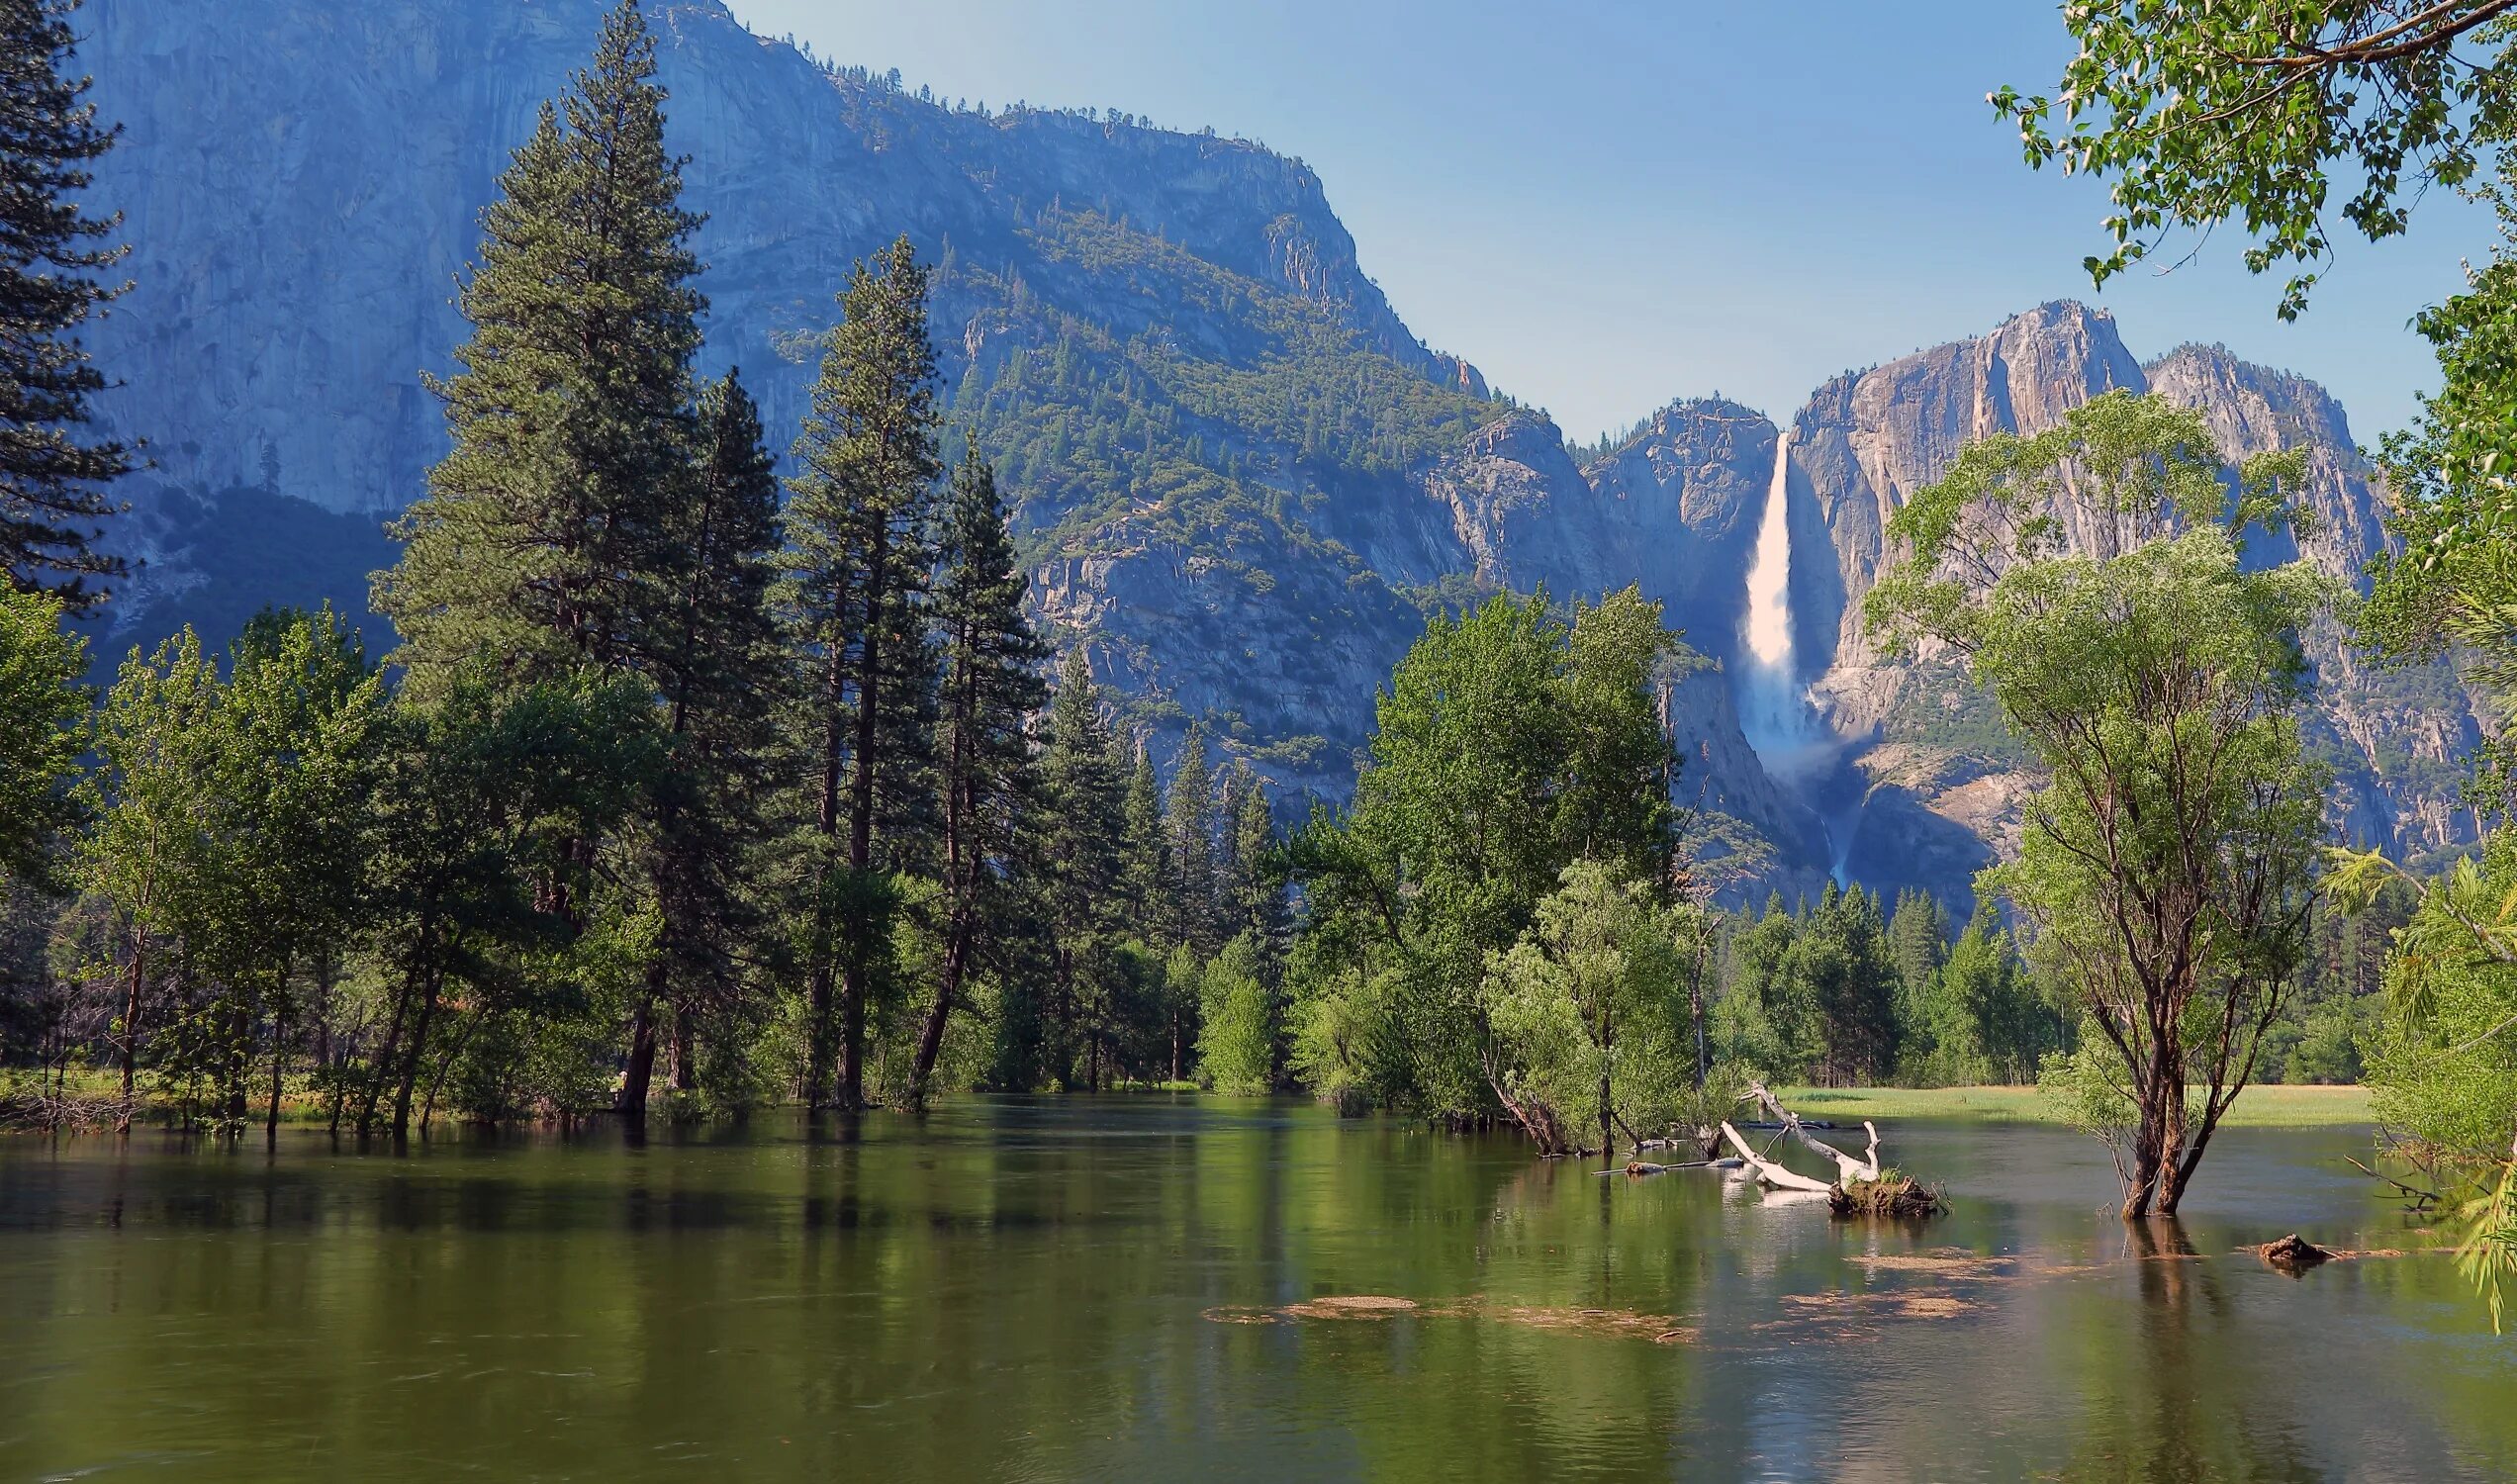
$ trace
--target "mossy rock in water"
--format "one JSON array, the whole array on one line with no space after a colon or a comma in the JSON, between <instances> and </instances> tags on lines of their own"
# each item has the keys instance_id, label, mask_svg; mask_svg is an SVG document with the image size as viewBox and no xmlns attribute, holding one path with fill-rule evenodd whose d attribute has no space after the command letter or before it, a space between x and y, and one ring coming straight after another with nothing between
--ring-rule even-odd
<instances>
[{"instance_id":1,"label":"mossy rock in water","mask_svg":"<svg viewBox=\"0 0 2517 1484\"><path fill-rule=\"evenodd\" d=\"M1907 1220L1920 1220L1944 1214L1948 1207L1938 1187L1925 1186L1894 1169L1883 1170L1877 1180L1853 1180L1833 1187L1827 1192L1830 1213L1844 1219L1884 1217Z\"/></svg>"}]
</instances>

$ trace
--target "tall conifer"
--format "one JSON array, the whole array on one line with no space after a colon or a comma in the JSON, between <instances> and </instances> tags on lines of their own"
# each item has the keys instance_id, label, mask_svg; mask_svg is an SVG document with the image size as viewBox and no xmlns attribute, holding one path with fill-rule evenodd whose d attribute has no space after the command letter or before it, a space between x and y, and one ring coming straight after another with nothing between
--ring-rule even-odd
<instances>
[{"instance_id":1,"label":"tall conifer","mask_svg":"<svg viewBox=\"0 0 2517 1484\"><path fill-rule=\"evenodd\" d=\"M1176 917L1170 899L1169 844L1164 810L1164 798L1148 744L1141 737L1135 744L1133 768L1129 773L1123 807L1123 886L1142 934L1150 939L1165 939Z\"/></svg>"},{"instance_id":2,"label":"tall conifer","mask_svg":"<svg viewBox=\"0 0 2517 1484\"><path fill-rule=\"evenodd\" d=\"M1103 715L1101 692L1092 679L1084 647L1078 642L1066 652L1052 696L1048 737L1041 765L1043 798L1026 863L1039 882L1050 945L1051 976L1046 1061L1059 1079L1072 1081L1080 1039L1081 978L1097 960L1092 945L1120 919L1127 869L1127 771Z\"/></svg>"},{"instance_id":3,"label":"tall conifer","mask_svg":"<svg viewBox=\"0 0 2517 1484\"><path fill-rule=\"evenodd\" d=\"M656 1053L659 1017L670 1010L675 1037L674 1080L683 1089L696 1087L696 1021L729 1001L739 980L740 947L756 916L745 878L765 829L764 812L782 673L779 636L767 604L779 528L779 489L755 405L733 372L703 390L698 410L699 443L687 502L669 510L654 611L636 633L642 663L657 687L668 753L648 805L647 872L660 926L645 988L634 1008L622 1106L634 1118L642 1113Z\"/></svg>"},{"instance_id":4,"label":"tall conifer","mask_svg":"<svg viewBox=\"0 0 2517 1484\"><path fill-rule=\"evenodd\" d=\"M1004 507L989 466L972 451L955 474L944 533L945 562L933 606L944 659L938 755L942 799L945 910L944 945L933 996L921 1029L912 1074L912 1100L922 1099L942 1044L947 1021L969 974L987 954L989 921L1008 915L1004 881L1020 815L1036 786L1030 718L1046 693L1038 672L1046 653L1022 612L1026 581L1017 569Z\"/></svg>"},{"instance_id":5,"label":"tall conifer","mask_svg":"<svg viewBox=\"0 0 2517 1484\"><path fill-rule=\"evenodd\" d=\"M789 489L786 602L799 643L815 748L809 784L815 856L806 970L811 1034L806 1096L816 1104L828 1100L834 1058L840 1107L863 1106L867 1014L888 937L894 897L887 876L904 843L877 839L884 818L916 817L926 807L925 715L931 714L935 678L925 637L924 592L932 568L937 477L937 369L925 314L929 274L903 237L855 270L841 299L842 321L829 334Z\"/></svg>"},{"instance_id":6,"label":"tall conifer","mask_svg":"<svg viewBox=\"0 0 2517 1484\"><path fill-rule=\"evenodd\" d=\"M428 491L395 526L406 546L398 566L377 576L375 600L405 638L397 657L422 694L471 655L494 654L515 681L553 680L583 666L635 668L640 628L655 613L657 573L671 567L690 476L692 367L704 301L691 284L699 267L688 243L701 219L680 207L682 160L667 153L654 45L636 0L623 0L605 20L594 63L556 104L544 105L534 131L501 178L499 198L484 211L481 255L459 298L474 337L456 353L463 371L431 386L443 397L454 446L431 472Z\"/></svg>"},{"instance_id":7,"label":"tall conifer","mask_svg":"<svg viewBox=\"0 0 2517 1484\"><path fill-rule=\"evenodd\" d=\"M92 544L103 532L94 522L122 509L103 489L131 468L130 450L119 442L72 436L90 417L88 398L108 385L73 333L126 287L97 278L128 251L113 241L121 217L90 217L78 198L90 184L90 165L112 148L122 130L98 124L86 77L73 75L75 37L68 22L80 0L0 0L0 420L9 431L0 441L0 576L18 591L49 591L70 611L86 610L109 595L89 582L124 576L125 564Z\"/></svg>"},{"instance_id":8,"label":"tall conifer","mask_svg":"<svg viewBox=\"0 0 2517 1484\"><path fill-rule=\"evenodd\" d=\"M1191 725L1175 765L1165 804L1165 896L1169 918L1164 927L1169 946L1185 944L1194 950L1202 961L1220 947L1216 903L1214 776L1208 762L1205 729L1202 722Z\"/></svg>"}]
</instances>

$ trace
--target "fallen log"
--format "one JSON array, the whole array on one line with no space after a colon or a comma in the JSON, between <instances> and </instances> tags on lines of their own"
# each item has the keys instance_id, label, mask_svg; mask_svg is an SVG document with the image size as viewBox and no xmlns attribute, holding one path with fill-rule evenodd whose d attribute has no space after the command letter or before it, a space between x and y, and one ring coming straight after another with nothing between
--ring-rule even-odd
<instances>
[{"instance_id":1,"label":"fallen log","mask_svg":"<svg viewBox=\"0 0 2517 1484\"><path fill-rule=\"evenodd\" d=\"M1726 1120L1721 1126L1723 1134L1763 1183L1777 1188L1825 1194L1834 1188L1830 1183L1798 1173L1760 1157Z\"/></svg>"},{"instance_id":2,"label":"fallen log","mask_svg":"<svg viewBox=\"0 0 2517 1484\"><path fill-rule=\"evenodd\" d=\"M1838 1185L1858 1181L1877 1181L1881 1171L1878 1159L1878 1135L1874 1124L1866 1120L1861 1124L1870 1139L1866 1157L1858 1159L1817 1139L1805 1123L1784 1106L1761 1082L1751 1081L1748 1089L1784 1130L1811 1151L1834 1161L1839 1169Z\"/></svg>"},{"instance_id":3,"label":"fallen log","mask_svg":"<svg viewBox=\"0 0 2517 1484\"><path fill-rule=\"evenodd\" d=\"M1741 1161L1734 1158L1663 1163L1639 1160L1630 1160L1621 1171L1629 1176L1643 1176L1688 1169L1720 1168L1725 1169L1741 1167ZM1603 1175L1622 1172L1616 1169L1605 1169L1597 1172Z\"/></svg>"}]
</instances>

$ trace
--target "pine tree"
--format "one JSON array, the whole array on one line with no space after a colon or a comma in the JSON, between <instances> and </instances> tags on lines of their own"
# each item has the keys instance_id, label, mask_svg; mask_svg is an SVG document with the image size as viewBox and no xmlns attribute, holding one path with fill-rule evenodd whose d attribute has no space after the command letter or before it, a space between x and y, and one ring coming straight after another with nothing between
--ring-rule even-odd
<instances>
[{"instance_id":1,"label":"pine tree","mask_svg":"<svg viewBox=\"0 0 2517 1484\"><path fill-rule=\"evenodd\" d=\"M1948 954L1949 920L1936 899L1927 891L1909 887L1899 893L1890 922L1891 947L1905 994L1911 998L1924 994L1930 976L1945 963Z\"/></svg>"},{"instance_id":2,"label":"pine tree","mask_svg":"<svg viewBox=\"0 0 2517 1484\"><path fill-rule=\"evenodd\" d=\"M1127 871L1127 774L1103 714L1101 692L1092 679L1084 646L1078 642L1066 652L1052 696L1047 743L1041 763L1042 800L1025 862L1042 898L1041 913L1050 941L1050 1002L1045 1008L1049 1045L1042 1049L1042 1061L1059 1080L1072 1083L1085 1030L1081 1022L1086 986L1081 982L1099 957L1094 947L1118 922Z\"/></svg>"},{"instance_id":3,"label":"pine tree","mask_svg":"<svg viewBox=\"0 0 2517 1484\"><path fill-rule=\"evenodd\" d=\"M1148 940L1165 937L1177 916L1170 894L1169 843L1163 808L1163 796L1150 751L1142 737L1136 743L1133 769L1129 773L1123 811L1123 889L1133 907L1132 918Z\"/></svg>"},{"instance_id":4,"label":"pine tree","mask_svg":"<svg viewBox=\"0 0 2517 1484\"><path fill-rule=\"evenodd\" d=\"M128 249L111 241L122 219L90 217L78 199L91 182L89 166L113 147L122 130L98 124L93 104L84 100L90 79L71 75L76 39L68 21L80 0L4 0L0 10L0 417L10 432L0 443L0 558L9 585L20 591L50 591L70 612L84 611L110 596L89 581L121 578L126 564L93 546L104 532L93 523L123 509L102 488L131 469L131 451L119 442L73 437L90 418L88 398L109 385L73 334L82 323L125 290L94 276L118 262Z\"/></svg>"},{"instance_id":5,"label":"pine tree","mask_svg":"<svg viewBox=\"0 0 2517 1484\"><path fill-rule=\"evenodd\" d=\"M817 858L806 971L811 1035L806 1098L817 1105L826 1099L835 1053L840 1106L863 1107L866 1025L896 900L887 872L898 850L878 851L877 826L884 817L914 818L926 807L925 717L932 713L935 679L925 639L924 590L931 572L938 456L936 360L925 318L928 277L904 236L869 263L859 262L841 299L842 321L828 338L796 458L801 472L790 481L787 603L811 692L810 722L817 739L811 784Z\"/></svg>"},{"instance_id":6,"label":"pine tree","mask_svg":"<svg viewBox=\"0 0 2517 1484\"><path fill-rule=\"evenodd\" d=\"M691 285L699 267L687 242L701 219L679 206L682 161L666 153L654 46L637 0L622 0L605 22L594 63L540 119L500 181L500 197L483 213L484 244L460 305L475 333L457 353L463 371L431 387L444 399L453 447L430 473L428 492L394 527L407 546L397 567L379 575L374 599L405 639L395 657L423 695L471 655L494 655L516 682L559 679L584 664L614 670L636 666L643 623L655 614L657 574L672 567L690 481L691 372L704 301Z\"/></svg>"},{"instance_id":7,"label":"pine tree","mask_svg":"<svg viewBox=\"0 0 2517 1484\"><path fill-rule=\"evenodd\" d=\"M1165 928L1168 943L1189 945L1203 961L1218 947L1216 898L1214 779L1207 760L1206 730L1201 722L1191 725L1175 764L1165 801L1164 823L1166 905L1170 913Z\"/></svg>"},{"instance_id":8,"label":"pine tree","mask_svg":"<svg viewBox=\"0 0 2517 1484\"><path fill-rule=\"evenodd\" d=\"M1291 911L1281 868L1274 859L1279 840L1271 806L1259 778L1245 765L1237 765L1231 789L1232 873L1230 882L1231 931L1254 934L1263 976L1272 987L1291 925Z\"/></svg>"},{"instance_id":9,"label":"pine tree","mask_svg":"<svg viewBox=\"0 0 2517 1484\"><path fill-rule=\"evenodd\" d=\"M912 1102L921 1100L941 1047L946 1025L967 976L986 956L988 922L1011 913L1004 882L1020 817L1035 788L1033 743L1028 720L1045 696L1038 670L1047 653L1022 613L1027 582L1017 569L1004 507L989 466L971 450L955 476L944 534L945 565L933 607L943 652L940 757L946 924L941 966L915 1055L911 1085Z\"/></svg>"},{"instance_id":10,"label":"pine tree","mask_svg":"<svg viewBox=\"0 0 2517 1484\"><path fill-rule=\"evenodd\" d=\"M729 1009L740 981L740 949L759 915L746 885L756 846L762 841L782 673L780 637L767 605L779 529L779 489L756 406L731 372L703 390L698 409L699 444L687 503L672 511L653 612L639 630L642 663L657 687L668 755L645 810L652 826L645 863L660 927L635 1012L621 1104L630 1118L642 1118L657 1048L657 1019L669 1009L675 1037L674 1081L684 1091L697 1087L697 1022L711 1010Z\"/></svg>"}]
</instances>

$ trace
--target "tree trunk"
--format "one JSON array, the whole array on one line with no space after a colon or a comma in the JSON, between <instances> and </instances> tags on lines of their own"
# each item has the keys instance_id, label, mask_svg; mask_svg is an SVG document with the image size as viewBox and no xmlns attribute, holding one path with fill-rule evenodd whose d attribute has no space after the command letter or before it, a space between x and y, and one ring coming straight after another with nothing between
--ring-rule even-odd
<instances>
[{"instance_id":1,"label":"tree trunk","mask_svg":"<svg viewBox=\"0 0 2517 1484\"><path fill-rule=\"evenodd\" d=\"M815 947L806 974L808 1027L804 1099L808 1110L825 1107L830 1099L834 1053L833 1021L837 929L829 912L830 875L834 865L832 847L837 838L847 743L846 728L842 710L846 674L842 647L834 641L824 657L822 718L823 733L817 793L815 828L822 841L822 855L816 865Z\"/></svg>"},{"instance_id":2,"label":"tree trunk","mask_svg":"<svg viewBox=\"0 0 2517 1484\"><path fill-rule=\"evenodd\" d=\"M866 1105L864 1086L864 1062L868 989L867 978L862 963L851 962L844 967L841 978L842 1001L839 1084L836 1103L844 1111L861 1111Z\"/></svg>"},{"instance_id":3,"label":"tree trunk","mask_svg":"<svg viewBox=\"0 0 2517 1484\"><path fill-rule=\"evenodd\" d=\"M872 873L882 692L882 630L889 584L887 528L878 529L870 548L863 591L863 625L855 722L854 773L851 779L849 865L862 883ZM863 1067L869 986L864 952L855 952L843 964L843 1032L839 1097L842 1108L853 1112L865 1106ZM855 924L859 933L870 939L869 924Z\"/></svg>"},{"instance_id":4,"label":"tree trunk","mask_svg":"<svg viewBox=\"0 0 2517 1484\"><path fill-rule=\"evenodd\" d=\"M630 1129L643 1129L647 1115L657 1044L654 1021L657 1002L655 985L662 973L661 960L649 970L649 986L633 1013L628 1057L617 1109Z\"/></svg>"},{"instance_id":5,"label":"tree trunk","mask_svg":"<svg viewBox=\"0 0 2517 1484\"><path fill-rule=\"evenodd\" d=\"M410 1046L404 1054L396 1094L390 1131L397 1142L406 1142L409 1136L413 1099L420 1072L420 1066L439 993L433 969L422 990L419 1013L414 1022Z\"/></svg>"},{"instance_id":6,"label":"tree trunk","mask_svg":"<svg viewBox=\"0 0 2517 1484\"><path fill-rule=\"evenodd\" d=\"M1605 1159L1614 1148L1613 1125L1614 1114L1611 1064L1613 1021L1611 1009L1603 996L1600 1024L1600 1045L1603 1052L1599 1084L1599 1123L1601 1135L1600 1153Z\"/></svg>"},{"instance_id":7,"label":"tree trunk","mask_svg":"<svg viewBox=\"0 0 2517 1484\"><path fill-rule=\"evenodd\" d=\"M696 1092L699 1088L695 1018L687 1005L674 1009L673 1066L673 1086L679 1091Z\"/></svg>"},{"instance_id":8,"label":"tree trunk","mask_svg":"<svg viewBox=\"0 0 2517 1484\"><path fill-rule=\"evenodd\" d=\"M911 1076L910 1101L912 1106L923 1107L931 1074L939 1056L951 1006L963 974L962 961L966 948L958 932L955 942L949 946L934 997L923 1023Z\"/></svg>"},{"instance_id":9,"label":"tree trunk","mask_svg":"<svg viewBox=\"0 0 2517 1484\"><path fill-rule=\"evenodd\" d=\"M266 1146L275 1147L279 1122L282 1093L284 1050L286 1043L286 1016L284 1008L274 1014L269 1095L266 1122Z\"/></svg>"},{"instance_id":10,"label":"tree trunk","mask_svg":"<svg viewBox=\"0 0 2517 1484\"><path fill-rule=\"evenodd\" d=\"M136 1086L136 1054L143 992L147 935L144 927L135 921L132 932L128 985L120 1048L120 1100L117 1114L116 1133L128 1136L133 1115Z\"/></svg>"}]
</instances>

